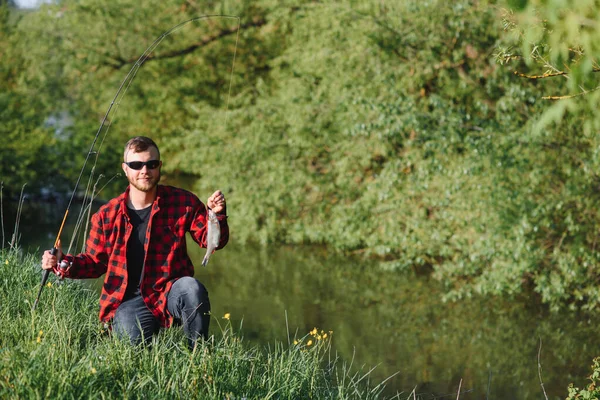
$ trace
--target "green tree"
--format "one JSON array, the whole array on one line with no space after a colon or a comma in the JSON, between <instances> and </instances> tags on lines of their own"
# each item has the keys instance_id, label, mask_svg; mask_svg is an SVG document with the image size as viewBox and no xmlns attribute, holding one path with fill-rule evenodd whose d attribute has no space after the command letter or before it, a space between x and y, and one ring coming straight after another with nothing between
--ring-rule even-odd
<instances>
[{"instance_id":1,"label":"green tree","mask_svg":"<svg viewBox=\"0 0 600 400\"><path fill-rule=\"evenodd\" d=\"M593 23L600 10L595 2L574 2L560 1L549 4L538 1L524 1L513 8L504 11L504 26L507 33L497 53L497 58L509 72L514 71L524 84L535 83L537 97L546 103L544 113L532 123L528 132L529 142L540 152L526 164L530 171L528 206L524 207L524 219L533 229L528 234L529 240L537 248L540 255L539 268L532 273L536 282L536 289L546 301L557 306L561 304L597 308L600 297L597 288L600 277L598 268L599 256L597 249L599 192L598 117L596 112L598 97L597 59L599 52L596 42L598 34Z\"/></svg>"},{"instance_id":2,"label":"green tree","mask_svg":"<svg viewBox=\"0 0 600 400\"><path fill-rule=\"evenodd\" d=\"M573 87L573 78L529 79L518 76L493 59L512 60L523 75L537 75L527 57L517 58L508 49L524 48L516 39L505 32L505 28L519 30L518 15L510 12L503 21L496 1L463 0L451 3L440 0L385 3L344 0L325 3L264 0L197 3L116 1L106 5L95 0L66 1L23 15L2 37L3 87L19 95L4 96L6 120L23 130L5 128L12 147L22 142L29 153L40 147L28 174L21 170L11 188L28 179L45 184L46 173L55 181L74 182L98 126L122 81L146 48L168 28L202 14L240 15L239 28L237 19L209 18L185 25L162 42L139 69L109 118L110 129L102 143L95 173L110 177L119 171L122 145L128 137L142 133L154 137L163 150L165 183L189 177L201 198L219 187L228 193L232 228L238 240L268 243L324 244L341 251L379 259L384 268L430 274L447 284L449 299L481 294L515 296L532 287L552 307L596 308L599 303L596 240L598 190L595 121L584 112L598 91L552 105L543 96L568 93L581 85L592 91L586 77ZM103 193L103 197L123 190L123 178ZM581 75L575 67L586 62L575 56L569 74ZM2 176L8 175L14 160L2 165ZM61 115L68 123L47 126ZM36 118L23 118L25 106ZM13 147L2 160L18 153Z\"/></svg>"},{"instance_id":3,"label":"green tree","mask_svg":"<svg viewBox=\"0 0 600 400\"><path fill-rule=\"evenodd\" d=\"M53 149L55 141L52 128L47 125L48 107L35 95L35 89L31 86L25 70L29 67L23 55L25 50L20 46L18 28L19 18L6 3L0 6L0 121L0 135L2 142L0 149L0 178L4 183L5 194L9 198L17 193L23 184L28 183L32 189L43 185L51 186L58 167L58 160L54 158Z\"/></svg>"},{"instance_id":4,"label":"green tree","mask_svg":"<svg viewBox=\"0 0 600 400\"><path fill-rule=\"evenodd\" d=\"M101 121L121 85L125 83L100 134L96 149L99 153L95 175L103 173L107 178L120 171L121 146L130 137L141 133L160 139L188 129L196 107L222 107L227 97L230 74L237 38L238 48L252 50L239 52L236 73L243 79L257 79L247 70L263 68L264 54L268 54L270 45L247 33L259 29L265 22L259 11L244 2L229 5L216 3L201 9L196 3L154 2L144 4L128 1L113 2L109 5L95 1L65 1L58 5L43 5L39 11L25 15L15 29L14 37L19 39L13 48L24 61L19 73L27 79L26 86L36 90L29 95L46 108L38 111L44 122L50 117L66 116L67 123L62 124L56 151L62 155L61 166L56 178L68 182L74 182ZM137 60L156 38L175 25L203 14L236 14L243 15L240 24L246 35L238 37L237 20L214 17L199 20L187 25L165 38L137 72L135 79L125 79L135 68ZM106 195L117 192L123 185L122 181L107 190Z\"/></svg>"}]
</instances>

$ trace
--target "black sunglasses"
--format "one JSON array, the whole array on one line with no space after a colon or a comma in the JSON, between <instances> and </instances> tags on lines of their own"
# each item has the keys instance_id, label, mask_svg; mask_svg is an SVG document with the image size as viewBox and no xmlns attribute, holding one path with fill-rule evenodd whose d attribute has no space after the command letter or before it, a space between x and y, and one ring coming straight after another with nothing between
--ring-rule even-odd
<instances>
[{"instance_id":1,"label":"black sunglasses","mask_svg":"<svg viewBox=\"0 0 600 400\"><path fill-rule=\"evenodd\" d=\"M160 162L159 160L152 160L144 162L140 161L125 162L126 165L130 168L134 170L140 170L145 166L149 169L151 170L156 168L159 166Z\"/></svg>"}]
</instances>

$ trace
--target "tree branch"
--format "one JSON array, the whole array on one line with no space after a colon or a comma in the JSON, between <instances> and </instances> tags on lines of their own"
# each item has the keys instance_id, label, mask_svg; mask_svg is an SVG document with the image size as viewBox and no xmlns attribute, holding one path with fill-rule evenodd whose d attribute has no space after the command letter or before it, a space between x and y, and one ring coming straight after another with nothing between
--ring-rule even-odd
<instances>
[{"instance_id":1,"label":"tree branch","mask_svg":"<svg viewBox=\"0 0 600 400\"><path fill-rule=\"evenodd\" d=\"M559 71L555 73L548 73L540 75L527 75L514 70L514 74L520 77L526 78L529 79L541 79L554 77L559 76L567 76L570 74L567 72L563 71ZM600 72L600 68L594 68L593 67L592 72Z\"/></svg>"},{"instance_id":2,"label":"tree branch","mask_svg":"<svg viewBox=\"0 0 600 400\"><path fill-rule=\"evenodd\" d=\"M165 59L178 57L187 54L191 53L198 49L229 35L237 32L238 26L222 30L213 35L204 37L199 41L192 44L186 48L165 53L155 56L151 54L146 58L144 62L155 60ZM260 27L266 24L266 20L261 17L255 17L253 20L241 25L238 29L253 28ZM115 69L119 69L126 65L135 63L139 58L131 58L126 60L118 57L118 63L108 65Z\"/></svg>"},{"instance_id":3,"label":"tree branch","mask_svg":"<svg viewBox=\"0 0 600 400\"><path fill-rule=\"evenodd\" d=\"M529 79L541 79L558 76L562 76L567 75L567 73L562 71L557 73L550 73L539 75L527 75L514 70L514 74L520 77L526 78Z\"/></svg>"},{"instance_id":4,"label":"tree branch","mask_svg":"<svg viewBox=\"0 0 600 400\"><path fill-rule=\"evenodd\" d=\"M583 91L579 93L571 95L557 96L546 96L542 97L542 99L547 100L558 100L569 99L580 96L588 94L597 90L600 89L600 86L590 90Z\"/></svg>"}]
</instances>

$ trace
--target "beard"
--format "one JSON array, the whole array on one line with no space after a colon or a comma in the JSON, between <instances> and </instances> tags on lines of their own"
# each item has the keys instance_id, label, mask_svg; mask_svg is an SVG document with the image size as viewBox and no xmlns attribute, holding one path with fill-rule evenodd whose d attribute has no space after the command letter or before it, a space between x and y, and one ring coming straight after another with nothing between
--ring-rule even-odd
<instances>
[{"instance_id":1,"label":"beard","mask_svg":"<svg viewBox=\"0 0 600 400\"><path fill-rule=\"evenodd\" d=\"M138 176L136 180L128 176L127 178L130 184L138 190L144 192L149 192L153 190L158 184L161 178L160 168L155 176ZM147 177L149 179L143 179Z\"/></svg>"}]
</instances>

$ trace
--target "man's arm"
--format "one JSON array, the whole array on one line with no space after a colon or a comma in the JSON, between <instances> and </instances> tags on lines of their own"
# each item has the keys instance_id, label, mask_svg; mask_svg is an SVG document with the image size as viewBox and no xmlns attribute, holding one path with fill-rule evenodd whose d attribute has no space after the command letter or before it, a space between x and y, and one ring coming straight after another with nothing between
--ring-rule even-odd
<instances>
[{"instance_id":1,"label":"man's arm","mask_svg":"<svg viewBox=\"0 0 600 400\"><path fill-rule=\"evenodd\" d=\"M96 213L92 218L90 234L86 242L86 252L76 255L67 254L63 256L59 243L59 248L56 256L51 256L47 250L44 254L42 265L44 269L51 269L56 275L76 279L81 279L96 278L107 272L108 256L104 248L105 243L101 218ZM67 268L63 270L59 268L58 263L64 259L68 262Z\"/></svg>"},{"instance_id":2,"label":"man's arm","mask_svg":"<svg viewBox=\"0 0 600 400\"><path fill-rule=\"evenodd\" d=\"M229 231L226 212L226 204L224 196L220 190L218 190L208 199L207 203L208 207L216 213L220 228L220 239L217 249L221 249L228 243L229 237ZM201 247L206 248L207 246L206 238L207 232L207 209L200 201L199 204L196 208L190 230L190 232L193 238Z\"/></svg>"}]
</instances>

